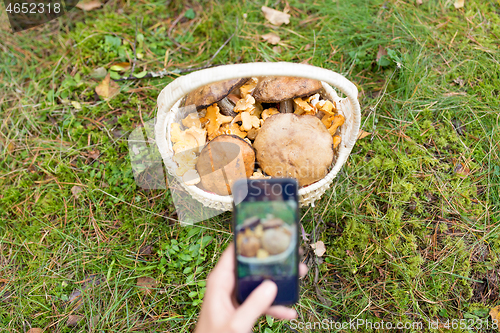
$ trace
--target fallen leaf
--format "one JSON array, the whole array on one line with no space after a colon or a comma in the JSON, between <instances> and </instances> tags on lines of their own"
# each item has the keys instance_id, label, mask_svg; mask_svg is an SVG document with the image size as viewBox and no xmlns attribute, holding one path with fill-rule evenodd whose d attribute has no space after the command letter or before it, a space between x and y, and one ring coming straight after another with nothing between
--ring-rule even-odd
<instances>
[{"instance_id":1,"label":"fallen leaf","mask_svg":"<svg viewBox=\"0 0 500 333\"><path fill-rule=\"evenodd\" d=\"M280 38L277 34L273 33L268 33L266 34L261 36L264 40L273 45L275 45L279 43L281 39Z\"/></svg>"},{"instance_id":2,"label":"fallen leaf","mask_svg":"<svg viewBox=\"0 0 500 333\"><path fill-rule=\"evenodd\" d=\"M68 302L70 302L70 303L75 301L75 300L79 299L81 295L81 291L79 289L75 289L69 296L68 298Z\"/></svg>"},{"instance_id":3,"label":"fallen leaf","mask_svg":"<svg viewBox=\"0 0 500 333\"><path fill-rule=\"evenodd\" d=\"M153 278L147 277L141 277L137 279L137 286L141 288L146 294L150 294L152 289L156 287L157 283Z\"/></svg>"},{"instance_id":4,"label":"fallen leaf","mask_svg":"<svg viewBox=\"0 0 500 333\"><path fill-rule=\"evenodd\" d=\"M419 5L423 4L423 0L416 0L416 4Z\"/></svg>"},{"instance_id":5,"label":"fallen leaf","mask_svg":"<svg viewBox=\"0 0 500 333\"><path fill-rule=\"evenodd\" d=\"M383 56L387 55L387 52L385 48L380 45L378 47L378 52L376 57L376 61L379 62L380 62L380 60Z\"/></svg>"},{"instance_id":6,"label":"fallen leaf","mask_svg":"<svg viewBox=\"0 0 500 333\"><path fill-rule=\"evenodd\" d=\"M460 162L459 162L455 165L454 172L463 178L467 177L470 173L470 169L464 164Z\"/></svg>"},{"instance_id":7,"label":"fallen leaf","mask_svg":"<svg viewBox=\"0 0 500 333\"><path fill-rule=\"evenodd\" d=\"M465 82L464 80L460 78L455 78L457 79L453 79L453 84L455 84L461 86L461 87L464 86Z\"/></svg>"},{"instance_id":8,"label":"fallen leaf","mask_svg":"<svg viewBox=\"0 0 500 333\"><path fill-rule=\"evenodd\" d=\"M367 137L367 136L373 134L370 132L368 132L361 129L362 130L359 130L358 138L357 139L359 140L364 138Z\"/></svg>"},{"instance_id":9,"label":"fallen leaf","mask_svg":"<svg viewBox=\"0 0 500 333\"><path fill-rule=\"evenodd\" d=\"M73 327L77 325L83 318L83 316L79 315L69 315L68 318L66 325L69 327Z\"/></svg>"},{"instance_id":10,"label":"fallen leaf","mask_svg":"<svg viewBox=\"0 0 500 333\"><path fill-rule=\"evenodd\" d=\"M150 245L146 245L148 246L142 246L139 250L139 254L142 255L151 255L153 247Z\"/></svg>"},{"instance_id":11,"label":"fallen leaf","mask_svg":"<svg viewBox=\"0 0 500 333\"><path fill-rule=\"evenodd\" d=\"M265 6L261 7L263 13L265 17L271 24L279 26L284 23L284 24L288 24L291 15L287 14Z\"/></svg>"},{"instance_id":12,"label":"fallen leaf","mask_svg":"<svg viewBox=\"0 0 500 333\"><path fill-rule=\"evenodd\" d=\"M322 255L326 252L326 248L325 245L323 241L318 241L310 246L314 249L314 253L319 257L324 256Z\"/></svg>"},{"instance_id":13,"label":"fallen leaf","mask_svg":"<svg viewBox=\"0 0 500 333\"><path fill-rule=\"evenodd\" d=\"M300 224L301 228L302 239L306 242L307 242L310 240L306 237L309 236L311 235L306 233L304 228L302 224Z\"/></svg>"},{"instance_id":14,"label":"fallen leaf","mask_svg":"<svg viewBox=\"0 0 500 333\"><path fill-rule=\"evenodd\" d=\"M103 67L100 67L93 70L90 75L91 77L97 79L101 79L105 78L107 74L107 70Z\"/></svg>"},{"instance_id":15,"label":"fallen leaf","mask_svg":"<svg viewBox=\"0 0 500 333\"><path fill-rule=\"evenodd\" d=\"M14 142L10 141L7 145L7 147L6 147L8 152L11 153L15 150L16 146Z\"/></svg>"},{"instance_id":16,"label":"fallen leaf","mask_svg":"<svg viewBox=\"0 0 500 333\"><path fill-rule=\"evenodd\" d=\"M72 193L75 198L78 199L80 194L83 190L80 186L79 186L76 185L72 187L71 190Z\"/></svg>"},{"instance_id":17,"label":"fallen leaf","mask_svg":"<svg viewBox=\"0 0 500 333\"><path fill-rule=\"evenodd\" d=\"M465 92L452 92L448 93L446 93L442 96L448 97L457 96L467 96L467 93Z\"/></svg>"},{"instance_id":18,"label":"fallen leaf","mask_svg":"<svg viewBox=\"0 0 500 333\"><path fill-rule=\"evenodd\" d=\"M43 329L39 328L32 328L28 330L27 333L39 333L43 332Z\"/></svg>"},{"instance_id":19,"label":"fallen leaf","mask_svg":"<svg viewBox=\"0 0 500 333\"><path fill-rule=\"evenodd\" d=\"M77 101L71 101L71 103L76 110L81 110L82 108L81 104Z\"/></svg>"},{"instance_id":20,"label":"fallen leaf","mask_svg":"<svg viewBox=\"0 0 500 333\"><path fill-rule=\"evenodd\" d=\"M99 315L94 315L96 316L91 317L90 323L89 324L90 328L95 328L97 325L99 321L100 317Z\"/></svg>"},{"instance_id":21,"label":"fallen leaf","mask_svg":"<svg viewBox=\"0 0 500 333\"><path fill-rule=\"evenodd\" d=\"M110 80L110 74L108 73L101 83L95 88L96 93L101 97L105 99L111 99L117 95L120 91L120 86L115 82Z\"/></svg>"},{"instance_id":22,"label":"fallen leaf","mask_svg":"<svg viewBox=\"0 0 500 333\"><path fill-rule=\"evenodd\" d=\"M120 72L127 71L129 68L130 70L131 64L128 62L119 62L121 63L116 63L111 66L110 69L110 70L115 71L122 71Z\"/></svg>"},{"instance_id":23,"label":"fallen leaf","mask_svg":"<svg viewBox=\"0 0 500 333\"><path fill-rule=\"evenodd\" d=\"M87 155L89 157L93 159L93 160L97 160L100 155L100 154L99 150L94 150L90 151Z\"/></svg>"},{"instance_id":24,"label":"fallen leaf","mask_svg":"<svg viewBox=\"0 0 500 333\"><path fill-rule=\"evenodd\" d=\"M493 323L495 323L498 325L500 325L500 305L497 306L492 308L489 313L492 319ZM500 333L500 326L498 326L498 329Z\"/></svg>"},{"instance_id":25,"label":"fallen leaf","mask_svg":"<svg viewBox=\"0 0 500 333\"><path fill-rule=\"evenodd\" d=\"M90 11L101 7L102 5L102 3L98 0L90 0L92 1L83 2L79 2L76 6L76 7L85 11Z\"/></svg>"},{"instance_id":26,"label":"fallen leaf","mask_svg":"<svg viewBox=\"0 0 500 333\"><path fill-rule=\"evenodd\" d=\"M280 46L274 46L273 49L273 51L279 54L283 51L282 50Z\"/></svg>"},{"instance_id":27,"label":"fallen leaf","mask_svg":"<svg viewBox=\"0 0 500 333\"><path fill-rule=\"evenodd\" d=\"M456 9L463 8L465 4L465 0L455 0L455 1L454 5Z\"/></svg>"}]
</instances>

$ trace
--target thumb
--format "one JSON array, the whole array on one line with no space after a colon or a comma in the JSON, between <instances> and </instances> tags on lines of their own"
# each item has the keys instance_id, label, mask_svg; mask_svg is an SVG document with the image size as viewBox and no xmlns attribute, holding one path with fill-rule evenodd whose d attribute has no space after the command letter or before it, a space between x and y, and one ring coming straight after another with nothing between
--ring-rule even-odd
<instances>
[{"instance_id":1,"label":"thumb","mask_svg":"<svg viewBox=\"0 0 500 333\"><path fill-rule=\"evenodd\" d=\"M251 331L257 319L269 309L276 297L278 289L276 284L273 281L265 280L249 295L245 301L237 310L232 321L232 327L237 329L240 332L247 332Z\"/></svg>"}]
</instances>

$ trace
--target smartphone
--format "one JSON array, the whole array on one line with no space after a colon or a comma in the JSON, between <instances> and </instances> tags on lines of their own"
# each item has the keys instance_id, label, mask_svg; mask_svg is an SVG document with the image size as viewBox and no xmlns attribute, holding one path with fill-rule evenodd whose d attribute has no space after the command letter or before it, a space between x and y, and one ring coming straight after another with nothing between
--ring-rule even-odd
<instances>
[{"instance_id":1,"label":"smartphone","mask_svg":"<svg viewBox=\"0 0 500 333\"><path fill-rule=\"evenodd\" d=\"M233 223L236 265L236 282L235 295L238 302L243 303L250 293L266 279L274 281L278 287L278 292L273 305L290 305L298 302L299 292L298 269L299 260L298 255L298 185L295 179L282 178L278 179L242 179L235 182L232 189L234 202L233 217Z\"/></svg>"}]
</instances>

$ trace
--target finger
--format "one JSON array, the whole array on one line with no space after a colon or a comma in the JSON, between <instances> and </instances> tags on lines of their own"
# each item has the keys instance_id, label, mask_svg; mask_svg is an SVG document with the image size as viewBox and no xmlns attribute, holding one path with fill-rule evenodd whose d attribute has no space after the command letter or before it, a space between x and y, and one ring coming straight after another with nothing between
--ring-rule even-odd
<instances>
[{"instance_id":1,"label":"finger","mask_svg":"<svg viewBox=\"0 0 500 333\"><path fill-rule=\"evenodd\" d=\"M221 256L217 264L213 270L212 270L207 279L207 291L212 290L216 292L221 291L226 291L232 292L234 288L235 282L235 274L234 269L235 265L234 244L231 242ZM210 289L208 286L210 284Z\"/></svg>"},{"instance_id":2,"label":"finger","mask_svg":"<svg viewBox=\"0 0 500 333\"><path fill-rule=\"evenodd\" d=\"M306 264L302 263L300 263L299 266L299 273L300 277L304 277L307 273L308 272L308 268Z\"/></svg>"},{"instance_id":3,"label":"finger","mask_svg":"<svg viewBox=\"0 0 500 333\"><path fill-rule=\"evenodd\" d=\"M271 316L277 319L280 319L289 320L297 318L297 313L295 309L290 308L283 306L271 306L266 312L266 314Z\"/></svg>"},{"instance_id":4,"label":"finger","mask_svg":"<svg viewBox=\"0 0 500 333\"><path fill-rule=\"evenodd\" d=\"M232 328L239 332L247 332L251 330L258 318L268 310L276 297L278 288L276 284L269 280L267 280L262 283L250 294L242 305L236 311L232 321Z\"/></svg>"}]
</instances>

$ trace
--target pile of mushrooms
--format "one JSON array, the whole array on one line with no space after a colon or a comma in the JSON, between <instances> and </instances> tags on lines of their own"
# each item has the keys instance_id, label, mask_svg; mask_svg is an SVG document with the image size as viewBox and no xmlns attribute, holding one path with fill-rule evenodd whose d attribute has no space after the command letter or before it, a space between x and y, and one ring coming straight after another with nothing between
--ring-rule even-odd
<instances>
[{"instance_id":1,"label":"pile of mushrooms","mask_svg":"<svg viewBox=\"0 0 500 333\"><path fill-rule=\"evenodd\" d=\"M182 120L182 124L172 123L170 138L173 144L174 160L178 165L177 173L187 185L196 185L209 192L221 195L230 195L233 181L243 177L251 178L292 177L297 179L300 187L309 185L321 179L326 175L334 157L334 152L341 142L339 130L345 119L337 110L335 103L322 96L322 85L320 81L310 79L291 77L262 77L229 80L205 86L189 94L184 101L185 106L195 105L196 111L189 114Z\"/></svg>"},{"instance_id":2,"label":"pile of mushrooms","mask_svg":"<svg viewBox=\"0 0 500 333\"><path fill-rule=\"evenodd\" d=\"M289 246L291 242L292 233L286 226L285 222L281 219L271 215L265 219L261 219L257 217L253 217L249 218L243 222L237 235L236 243L237 243L238 254L246 257L263 259L273 255L277 255L285 251Z\"/></svg>"}]
</instances>

